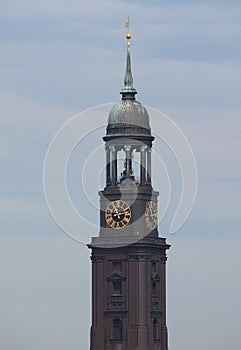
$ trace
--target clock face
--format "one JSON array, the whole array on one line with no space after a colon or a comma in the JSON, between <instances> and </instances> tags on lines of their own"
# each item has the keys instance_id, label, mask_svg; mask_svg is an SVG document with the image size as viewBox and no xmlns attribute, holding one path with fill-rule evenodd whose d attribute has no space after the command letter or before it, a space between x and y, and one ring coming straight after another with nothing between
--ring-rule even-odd
<instances>
[{"instance_id":1,"label":"clock face","mask_svg":"<svg viewBox=\"0 0 241 350\"><path fill-rule=\"evenodd\" d=\"M105 212L105 219L108 225L112 228L116 229L120 229L126 226L129 222L131 218L131 212L130 208L126 202L122 200L115 200L108 205Z\"/></svg>"},{"instance_id":2,"label":"clock face","mask_svg":"<svg viewBox=\"0 0 241 350\"><path fill-rule=\"evenodd\" d=\"M157 205L156 203L152 201L148 201L146 205L145 216L146 223L148 228L150 229L154 229L157 225Z\"/></svg>"}]
</instances>

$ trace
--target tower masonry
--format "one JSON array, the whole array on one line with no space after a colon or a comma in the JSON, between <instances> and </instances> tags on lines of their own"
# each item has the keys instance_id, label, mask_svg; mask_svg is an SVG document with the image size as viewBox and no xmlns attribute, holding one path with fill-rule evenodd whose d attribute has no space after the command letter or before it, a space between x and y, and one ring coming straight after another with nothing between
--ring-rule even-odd
<instances>
[{"instance_id":1,"label":"tower masonry","mask_svg":"<svg viewBox=\"0 0 241 350\"><path fill-rule=\"evenodd\" d=\"M88 246L92 252L92 303L91 350L168 350L166 318L166 250L170 248L165 239L158 236L158 220L157 216L158 194L152 187L152 166L151 161L152 145L154 138L151 134L149 116L145 107L134 98L137 92L133 85L133 79L131 70L129 22L128 26L127 41L127 59L124 86L121 90L122 99L114 105L109 114L106 134L103 138L105 143L106 161L106 181L105 188L99 192L100 198L100 229L98 237L93 237L91 242Z\"/></svg>"}]
</instances>

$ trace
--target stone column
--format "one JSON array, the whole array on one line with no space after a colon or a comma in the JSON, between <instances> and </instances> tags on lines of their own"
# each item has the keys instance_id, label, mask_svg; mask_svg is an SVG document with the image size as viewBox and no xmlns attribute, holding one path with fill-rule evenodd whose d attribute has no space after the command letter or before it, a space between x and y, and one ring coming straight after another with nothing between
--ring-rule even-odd
<instances>
[{"instance_id":1,"label":"stone column","mask_svg":"<svg viewBox=\"0 0 241 350\"><path fill-rule=\"evenodd\" d=\"M151 185L151 157L152 151L151 147L148 147L147 152L147 183Z\"/></svg>"},{"instance_id":2,"label":"stone column","mask_svg":"<svg viewBox=\"0 0 241 350\"><path fill-rule=\"evenodd\" d=\"M112 168L111 183L112 185L116 185L117 181L117 153L116 149L114 145L112 145L111 147L110 145L111 153L111 160Z\"/></svg>"},{"instance_id":3,"label":"stone column","mask_svg":"<svg viewBox=\"0 0 241 350\"><path fill-rule=\"evenodd\" d=\"M141 164L140 165L140 184L142 185L146 183L146 150L147 146L146 145L142 145L140 151Z\"/></svg>"},{"instance_id":4,"label":"stone column","mask_svg":"<svg viewBox=\"0 0 241 350\"><path fill-rule=\"evenodd\" d=\"M104 349L105 339L104 316L104 266L105 256L98 256L93 253L92 256L92 316L91 339L91 343L90 350L100 350Z\"/></svg>"},{"instance_id":5,"label":"stone column","mask_svg":"<svg viewBox=\"0 0 241 350\"><path fill-rule=\"evenodd\" d=\"M131 150L131 146L129 145L124 145L124 149L126 153L126 178L130 178L130 171L132 168Z\"/></svg>"},{"instance_id":6,"label":"stone column","mask_svg":"<svg viewBox=\"0 0 241 350\"><path fill-rule=\"evenodd\" d=\"M109 186L111 184L110 177L110 150L109 146L106 146L106 186Z\"/></svg>"},{"instance_id":7,"label":"stone column","mask_svg":"<svg viewBox=\"0 0 241 350\"><path fill-rule=\"evenodd\" d=\"M166 323L166 265L167 257L165 256L161 256L160 259L161 264L160 265L160 271L161 279L160 284L161 282L160 289L160 298L161 302L162 318L160 326L160 333L161 349L166 350L168 350L168 333Z\"/></svg>"},{"instance_id":8,"label":"stone column","mask_svg":"<svg viewBox=\"0 0 241 350\"><path fill-rule=\"evenodd\" d=\"M149 336L148 317L148 313L147 302L149 295L148 296L147 281L147 262L148 258L147 256L143 256L139 255L138 258L138 305L139 303L138 312L138 335L137 333L138 344L139 348L143 350L146 349L150 350L149 343Z\"/></svg>"}]
</instances>

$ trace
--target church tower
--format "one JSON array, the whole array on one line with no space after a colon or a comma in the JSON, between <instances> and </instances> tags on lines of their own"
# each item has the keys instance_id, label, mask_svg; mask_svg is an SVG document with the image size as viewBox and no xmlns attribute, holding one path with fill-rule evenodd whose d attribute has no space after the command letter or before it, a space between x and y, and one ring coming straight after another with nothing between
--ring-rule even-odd
<instances>
[{"instance_id":1,"label":"church tower","mask_svg":"<svg viewBox=\"0 0 241 350\"><path fill-rule=\"evenodd\" d=\"M133 86L133 79L131 70L130 47L131 34L127 23L128 31L127 36L127 60L124 85L120 92L122 96L121 101L115 104L109 113L107 129L104 137L106 157L106 186L100 193L100 231L98 237L93 237L91 242L88 246L92 252L92 305L91 350L167 350L166 301L166 250L170 248L165 239L158 236L157 219L157 204L158 192L152 188L151 161L152 145L154 138L151 134L148 112L142 104L134 99L137 92Z\"/></svg>"}]
</instances>

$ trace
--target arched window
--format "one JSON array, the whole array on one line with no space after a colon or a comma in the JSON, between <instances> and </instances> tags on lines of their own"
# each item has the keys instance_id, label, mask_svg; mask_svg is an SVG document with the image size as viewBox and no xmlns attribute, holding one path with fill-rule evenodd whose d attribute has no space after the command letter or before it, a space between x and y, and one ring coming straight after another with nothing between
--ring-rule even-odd
<instances>
[{"instance_id":1,"label":"arched window","mask_svg":"<svg viewBox=\"0 0 241 350\"><path fill-rule=\"evenodd\" d=\"M112 339L115 341L122 341L123 339L123 332L122 321L119 319L114 319L112 322Z\"/></svg>"},{"instance_id":2,"label":"arched window","mask_svg":"<svg viewBox=\"0 0 241 350\"><path fill-rule=\"evenodd\" d=\"M156 319L154 319L153 322L153 341L158 341L160 340L159 329L159 321Z\"/></svg>"}]
</instances>

